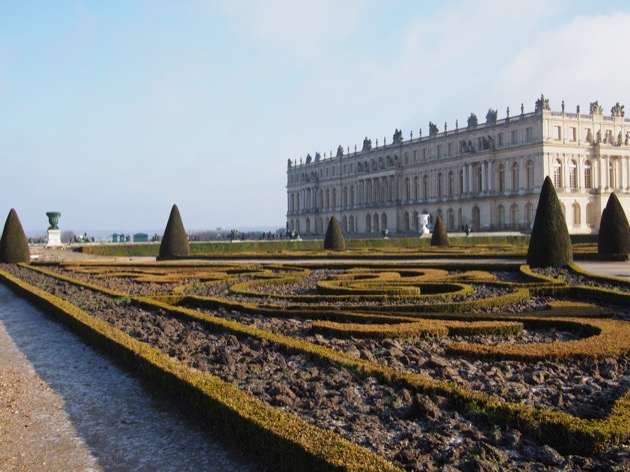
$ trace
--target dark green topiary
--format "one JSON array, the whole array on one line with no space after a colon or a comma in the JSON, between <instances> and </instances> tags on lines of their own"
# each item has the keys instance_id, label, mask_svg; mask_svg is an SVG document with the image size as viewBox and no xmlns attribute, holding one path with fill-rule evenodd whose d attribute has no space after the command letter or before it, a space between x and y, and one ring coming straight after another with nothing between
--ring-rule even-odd
<instances>
[{"instance_id":1,"label":"dark green topiary","mask_svg":"<svg viewBox=\"0 0 630 472\"><path fill-rule=\"evenodd\" d=\"M190 251L188 237L183 225L179 211L176 205L173 205L163 236L160 247L158 259L171 259L188 256L190 255Z\"/></svg>"},{"instance_id":2,"label":"dark green topiary","mask_svg":"<svg viewBox=\"0 0 630 472\"><path fill-rule=\"evenodd\" d=\"M325 237L324 242L324 249L331 250L345 250L345 240L343 234L335 216L332 216L329 223Z\"/></svg>"},{"instance_id":3,"label":"dark green topiary","mask_svg":"<svg viewBox=\"0 0 630 472\"><path fill-rule=\"evenodd\" d=\"M554 187L550 178L547 175L542 187L539 199L529 245L527 257L527 263L532 267L564 267L569 265L573 260L572 246L565 219Z\"/></svg>"},{"instance_id":4,"label":"dark green topiary","mask_svg":"<svg viewBox=\"0 0 630 472\"><path fill-rule=\"evenodd\" d=\"M598 239L598 253L602 255L621 254L630 254L630 226L624 210L617 196L613 192L609 198L601 218Z\"/></svg>"},{"instance_id":5,"label":"dark green topiary","mask_svg":"<svg viewBox=\"0 0 630 472\"><path fill-rule=\"evenodd\" d=\"M431 246L449 246L449 240L448 235L442 220L441 216L437 216L431 239Z\"/></svg>"},{"instance_id":6,"label":"dark green topiary","mask_svg":"<svg viewBox=\"0 0 630 472\"><path fill-rule=\"evenodd\" d=\"M30 263L30 252L28 242L17 214L15 210L11 209L8 215L0 241L0 262L7 263Z\"/></svg>"}]
</instances>

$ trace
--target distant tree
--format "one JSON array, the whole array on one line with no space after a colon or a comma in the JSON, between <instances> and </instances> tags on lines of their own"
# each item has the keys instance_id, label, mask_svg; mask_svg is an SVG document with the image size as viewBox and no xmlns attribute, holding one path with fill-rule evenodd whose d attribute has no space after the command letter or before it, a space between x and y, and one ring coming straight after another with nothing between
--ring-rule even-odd
<instances>
[{"instance_id":1,"label":"distant tree","mask_svg":"<svg viewBox=\"0 0 630 472\"><path fill-rule=\"evenodd\" d=\"M442 220L441 216L438 216L435 223L431 240L431 246L449 246L450 242L449 241L448 235Z\"/></svg>"},{"instance_id":2,"label":"distant tree","mask_svg":"<svg viewBox=\"0 0 630 472\"><path fill-rule=\"evenodd\" d=\"M0 241L0 262L7 263L30 263L30 252L27 239L18 216L15 210L11 209L7 217Z\"/></svg>"},{"instance_id":3,"label":"distant tree","mask_svg":"<svg viewBox=\"0 0 630 472\"><path fill-rule=\"evenodd\" d=\"M70 243L74 240L76 236L74 232L70 230L66 230L61 233L60 238L62 243L66 244Z\"/></svg>"},{"instance_id":4,"label":"distant tree","mask_svg":"<svg viewBox=\"0 0 630 472\"><path fill-rule=\"evenodd\" d=\"M532 267L564 267L573 262L573 256L571 242L563 212L551 179L547 176L542 186L528 248L527 263Z\"/></svg>"},{"instance_id":5,"label":"distant tree","mask_svg":"<svg viewBox=\"0 0 630 472\"><path fill-rule=\"evenodd\" d=\"M183 225L179 211L176 205L174 204L171 211L160 246L158 260L173 259L180 257L185 257L190 255L190 251L188 237Z\"/></svg>"},{"instance_id":6,"label":"distant tree","mask_svg":"<svg viewBox=\"0 0 630 472\"><path fill-rule=\"evenodd\" d=\"M611 193L601 218L598 239L598 253L601 255L624 254L630 254L630 227L627 217L619 200L615 193Z\"/></svg>"},{"instance_id":7,"label":"distant tree","mask_svg":"<svg viewBox=\"0 0 630 472\"><path fill-rule=\"evenodd\" d=\"M345 250L345 239L338 223L335 217L336 216L332 216L329 223L325 237L324 242L324 249L331 250Z\"/></svg>"}]
</instances>

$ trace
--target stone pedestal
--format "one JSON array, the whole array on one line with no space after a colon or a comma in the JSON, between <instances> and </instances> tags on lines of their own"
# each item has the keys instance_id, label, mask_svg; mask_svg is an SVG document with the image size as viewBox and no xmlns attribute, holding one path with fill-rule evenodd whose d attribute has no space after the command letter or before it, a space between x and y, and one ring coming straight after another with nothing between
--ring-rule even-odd
<instances>
[{"instance_id":1,"label":"stone pedestal","mask_svg":"<svg viewBox=\"0 0 630 472\"><path fill-rule=\"evenodd\" d=\"M419 229L420 237L424 236L425 235L429 235L430 231L427 225L428 225L429 219L430 214L423 214L419 215Z\"/></svg>"},{"instance_id":2,"label":"stone pedestal","mask_svg":"<svg viewBox=\"0 0 630 472\"><path fill-rule=\"evenodd\" d=\"M61 230L57 229L49 229L48 232L48 241L46 245L47 248L54 247L62 247L63 245L61 241Z\"/></svg>"}]
</instances>

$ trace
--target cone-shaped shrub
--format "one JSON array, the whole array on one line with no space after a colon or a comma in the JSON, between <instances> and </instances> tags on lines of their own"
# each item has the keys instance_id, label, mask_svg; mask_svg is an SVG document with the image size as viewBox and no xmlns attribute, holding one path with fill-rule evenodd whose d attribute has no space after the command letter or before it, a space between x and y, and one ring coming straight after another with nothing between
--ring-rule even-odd
<instances>
[{"instance_id":1,"label":"cone-shaped shrub","mask_svg":"<svg viewBox=\"0 0 630 472\"><path fill-rule=\"evenodd\" d=\"M601 218L598 239L598 253L603 255L614 254L630 254L630 226L624 210L617 196L613 192L609 198Z\"/></svg>"},{"instance_id":2,"label":"cone-shaped shrub","mask_svg":"<svg viewBox=\"0 0 630 472\"><path fill-rule=\"evenodd\" d=\"M555 189L550 178L547 176L542 186L530 239L527 257L527 263L532 267L564 267L573 262L573 256L571 242L566 223Z\"/></svg>"},{"instance_id":3,"label":"cone-shaped shrub","mask_svg":"<svg viewBox=\"0 0 630 472\"><path fill-rule=\"evenodd\" d=\"M6 220L2 235L0 239L0 262L7 263L17 263L22 262L26 263L30 262L30 252L28 242L17 214L15 210L11 209Z\"/></svg>"},{"instance_id":4,"label":"cone-shaped shrub","mask_svg":"<svg viewBox=\"0 0 630 472\"><path fill-rule=\"evenodd\" d=\"M184 228L179 211L176 205L173 205L163 236L160 247L158 259L169 259L188 256L190 253L188 237Z\"/></svg>"},{"instance_id":5,"label":"cone-shaped shrub","mask_svg":"<svg viewBox=\"0 0 630 472\"><path fill-rule=\"evenodd\" d=\"M437 216L431 239L431 246L449 246L449 240L448 235L442 220L441 216Z\"/></svg>"},{"instance_id":6,"label":"cone-shaped shrub","mask_svg":"<svg viewBox=\"0 0 630 472\"><path fill-rule=\"evenodd\" d=\"M331 250L345 250L345 240L343 234L335 216L332 216L329 223L325 237L324 242L324 249Z\"/></svg>"}]
</instances>

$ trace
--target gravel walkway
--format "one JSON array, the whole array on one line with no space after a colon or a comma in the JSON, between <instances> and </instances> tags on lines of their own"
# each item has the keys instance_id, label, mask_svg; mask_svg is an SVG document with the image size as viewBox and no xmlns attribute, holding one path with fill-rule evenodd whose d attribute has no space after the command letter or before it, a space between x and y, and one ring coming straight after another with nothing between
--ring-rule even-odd
<instances>
[{"instance_id":1,"label":"gravel walkway","mask_svg":"<svg viewBox=\"0 0 630 472\"><path fill-rule=\"evenodd\" d=\"M207 432L210 427L191 420L165 396L122 371L106 358L96 352L64 328L18 297L0 284L0 471L87 471L114 470L137 471L174 471L193 470L216 471L261 471L265 469L239 451L219 442Z\"/></svg>"}]
</instances>

